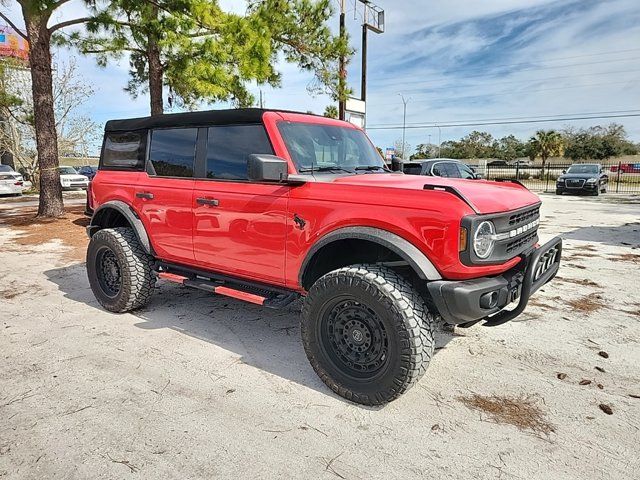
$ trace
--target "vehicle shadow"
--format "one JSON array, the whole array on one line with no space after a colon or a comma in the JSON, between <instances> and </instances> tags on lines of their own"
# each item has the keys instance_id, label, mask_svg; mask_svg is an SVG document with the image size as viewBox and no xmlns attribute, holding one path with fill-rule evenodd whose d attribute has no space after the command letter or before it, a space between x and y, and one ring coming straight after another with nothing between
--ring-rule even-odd
<instances>
[{"instance_id":1,"label":"vehicle shadow","mask_svg":"<svg viewBox=\"0 0 640 480\"><path fill-rule=\"evenodd\" d=\"M336 398L340 398L321 382L308 362L300 338L300 300L281 310L271 310L244 302L180 286L159 280L148 307L131 313L141 321L134 325L144 330L172 329L237 354L240 362ZM101 311L105 315L118 315L105 312L95 299L88 284L84 264L77 264L49 270L44 272L48 280L57 285L65 297L73 301L83 303ZM442 350L456 335L440 331L436 336L436 353Z\"/></svg>"},{"instance_id":2,"label":"vehicle shadow","mask_svg":"<svg viewBox=\"0 0 640 480\"><path fill-rule=\"evenodd\" d=\"M596 226L582 227L562 234L562 238L568 240L576 240L592 242L615 246L636 246L640 245L640 223L634 222L616 226Z\"/></svg>"}]
</instances>

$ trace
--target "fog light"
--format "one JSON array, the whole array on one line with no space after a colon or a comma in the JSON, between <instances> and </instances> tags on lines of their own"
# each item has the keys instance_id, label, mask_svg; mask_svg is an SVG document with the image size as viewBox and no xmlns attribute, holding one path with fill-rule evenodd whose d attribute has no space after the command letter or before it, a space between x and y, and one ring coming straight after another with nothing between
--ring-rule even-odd
<instances>
[{"instance_id":1,"label":"fog light","mask_svg":"<svg viewBox=\"0 0 640 480\"><path fill-rule=\"evenodd\" d=\"M499 291L494 291L483 294L480 298L480 307L484 309L492 309L496 307L498 303Z\"/></svg>"}]
</instances>

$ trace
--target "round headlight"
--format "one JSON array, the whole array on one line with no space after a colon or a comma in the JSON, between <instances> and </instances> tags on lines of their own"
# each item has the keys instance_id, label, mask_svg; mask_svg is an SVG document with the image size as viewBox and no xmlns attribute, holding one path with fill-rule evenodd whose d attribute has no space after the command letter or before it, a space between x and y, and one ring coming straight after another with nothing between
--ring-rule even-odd
<instances>
[{"instance_id":1,"label":"round headlight","mask_svg":"<svg viewBox=\"0 0 640 480\"><path fill-rule=\"evenodd\" d=\"M494 246L494 241L493 236L495 232L493 223L489 221L484 221L478 225L474 234L474 240L473 245L474 251L478 258L485 259L491 254Z\"/></svg>"}]
</instances>

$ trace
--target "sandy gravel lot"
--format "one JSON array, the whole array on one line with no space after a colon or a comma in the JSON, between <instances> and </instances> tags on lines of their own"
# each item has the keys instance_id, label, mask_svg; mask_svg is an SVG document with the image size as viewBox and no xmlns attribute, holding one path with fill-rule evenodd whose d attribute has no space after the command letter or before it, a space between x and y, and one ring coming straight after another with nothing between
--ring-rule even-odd
<instances>
[{"instance_id":1,"label":"sandy gravel lot","mask_svg":"<svg viewBox=\"0 0 640 480\"><path fill-rule=\"evenodd\" d=\"M160 282L150 306L136 314L114 315L102 310L92 296L81 260L82 241L67 246L60 240L28 241L17 226L0 226L0 478L23 479L128 478L161 479L212 478L283 478L370 479L374 478L499 479L632 479L640 473L640 201L544 196L542 241L560 232L565 240L565 260L558 279L539 293L521 320L496 328L475 327L439 337L438 350L424 379L399 400L381 409L362 408L337 397L322 384L308 364L299 339L299 304L282 311L272 311ZM7 204L0 208L0 222L23 212ZM81 222L70 218L63 230L83 235Z\"/></svg>"}]
</instances>

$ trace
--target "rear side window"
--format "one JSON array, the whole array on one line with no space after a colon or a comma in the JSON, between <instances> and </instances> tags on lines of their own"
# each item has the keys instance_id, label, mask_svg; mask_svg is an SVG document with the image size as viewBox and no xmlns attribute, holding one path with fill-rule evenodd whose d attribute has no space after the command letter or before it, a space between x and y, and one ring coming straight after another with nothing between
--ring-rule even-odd
<instances>
[{"instance_id":1,"label":"rear side window","mask_svg":"<svg viewBox=\"0 0 640 480\"><path fill-rule=\"evenodd\" d=\"M217 126L208 128L206 171L206 178L212 178L238 180L247 180L247 159L250 154L273 154L273 150L263 126L257 125L237 125Z\"/></svg>"},{"instance_id":2,"label":"rear side window","mask_svg":"<svg viewBox=\"0 0 640 480\"><path fill-rule=\"evenodd\" d=\"M193 177L197 135L197 128L181 128L179 129L162 129L152 131L149 155L149 174L154 175L168 177Z\"/></svg>"},{"instance_id":3,"label":"rear side window","mask_svg":"<svg viewBox=\"0 0 640 480\"><path fill-rule=\"evenodd\" d=\"M106 134L104 144L101 166L110 169L142 169L144 165L144 159L146 147L146 131L144 132L116 132Z\"/></svg>"}]
</instances>

